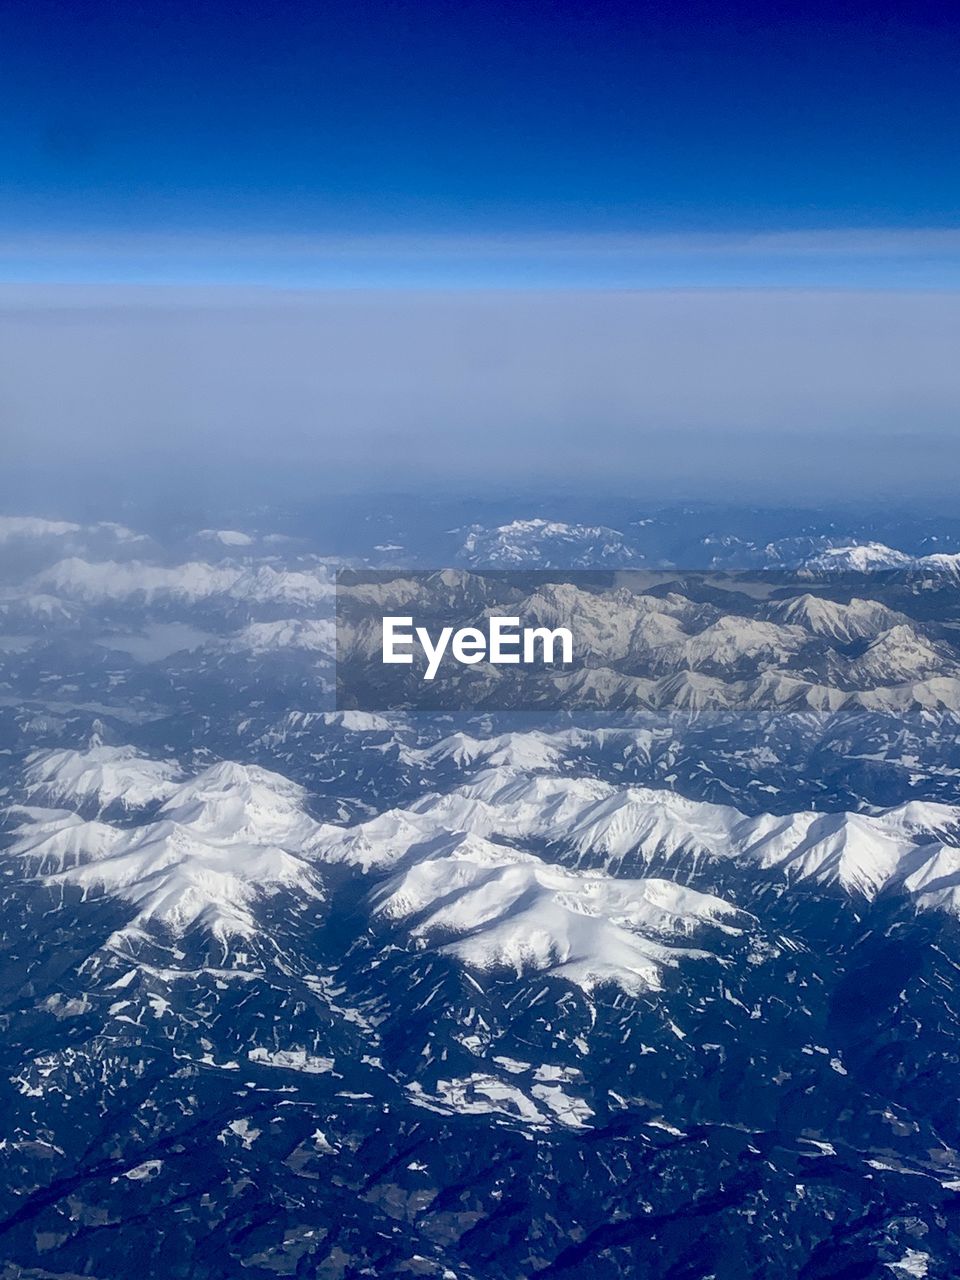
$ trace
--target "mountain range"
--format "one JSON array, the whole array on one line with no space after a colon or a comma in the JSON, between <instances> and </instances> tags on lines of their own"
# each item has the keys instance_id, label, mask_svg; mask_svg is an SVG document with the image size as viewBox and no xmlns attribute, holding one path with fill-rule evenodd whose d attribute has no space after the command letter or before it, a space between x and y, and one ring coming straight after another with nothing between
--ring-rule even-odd
<instances>
[{"instance_id":1,"label":"mountain range","mask_svg":"<svg viewBox=\"0 0 960 1280\"><path fill-rule=\"evenodd\" d=\"M283 513L223 511L176 530L23 515L0 522L0 782L3 804L0 914L1 1278L124 1280L134 1273L206 1280L438 1276L438 1280L867 1278L951 1280L960 1265L960 1144L954 1091L960 1040L960 700L955 531L946 524L744 510L539 513L409 509L373 516L350 548ZM384 604L480 620L503 604L547 626L570 620L581 642L574 666L529 684L446 684L453 701L428 712L403 699L336 709L336 660L368 661L375 639L367 615Z\"/></svg>"}]
</instances>

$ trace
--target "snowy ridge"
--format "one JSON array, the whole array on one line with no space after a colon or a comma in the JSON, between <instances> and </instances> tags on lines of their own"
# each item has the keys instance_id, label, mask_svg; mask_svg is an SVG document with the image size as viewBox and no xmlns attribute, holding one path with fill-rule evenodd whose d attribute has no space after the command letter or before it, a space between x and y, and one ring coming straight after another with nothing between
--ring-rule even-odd
<instances>
[{"instance_id":1,"label":"snowy ridge","mask_svg":"<svg viewBox=\"0 0 960 1280\"><path fill-rule=\"evenodd\" d=\"M939 674L866 689L845 689L784 671L766 671L752 679L730 680L700 672L686 671L656 679L622 674L604 666L553 677L553 682L565 697L580 707L613 708L635 707L668 711L672 709L694 716L720 711L808 710L827 714L849 708L893 714L919 710L960 714L960 675Z\"/></svg>"},{"instance_id":2,"label":"snowy ridge","mask_svg":"<svg viewBox=\"0 0 960 1280\"><path fill-rule=\"evenodd\" d=\"M441 949L477 969L512 967L518 975L531 968L569 980L587 991L604 982L612 982L631 993L660 989L663 968L677 965L682 958L707 958L708 952L666 945L664 939L686 938L708 923L733 933L748 918L722 900L658 878L625 880L552 866L531 854L465 835L447 852L436 851L389 881L376 895L377 911L395 919L415 918L412 935L435 941L452 935L458 940L441 943Z\"/></svg>"},{"instance_id":3,"label":"snowy ridge","mask_svg":"<svg viewBox=\"0 0 960 1280\"><path fill-rule=\"evenodd\" d=\"M223 643L230 651L250 653L256 655L286 650L297 650L319 654L332 660L336 646L336 628L332 619L298 619L294 618L268 622L257 622L249 624Z\"/></svg>"},{"instance_id":4,"label":"snowy ridge","mask_svg":"<svg viewBox=\"0 0 960 1280\"><path fill-rule=\"evenodd\" d=\"M3 590L0 594L0 616L7 625L29 625L69 621L77 617L77 610L75 606L53 595L41 592L28 593L12 590Z\"/></svg>"},{"instance_id":5,"label":"snowy ridge","mask_svg":"<svg viewBox=\"0 0 960 1280\"><path fill-rule=\"evenodd\" d=\"M118 799L131 808L161 801L138 826L88 819L71 808L16 807L9 812L16 823L10 856L18 859L24 874L52 886L77 886L84 894L102 892L133 904L135 911L126 928L143 929L155 921L177 934L199 924L218 938L251 937L257 930L254 909L258 898L285 890L315 898L321 896L316 867L324 860L358 861L358 830L317 824L305 811L303 789L278 774L225 761L187 779L169 762L152 762L128 748L95 747L87 752L51 752L28 765L32 791L79 806L93 799L103 808ZM413 848L418 860L390 877L374 896L378 914L409 923L413 937L433 940L470 967L536 968L589 988L611 981L630 991L659 989L663 969L710 953L682 945L705 925L736 933L746 917L718 898L658 879L622 879L555 866L534 855L484 838L474 820L470 832L452 832L418 814L409 818L387 813L367 824L361 838L375 840L383 863L383 834L393 833L397 858ZM513 752L505 739L492 753L531 762L544 744L518 742Z\"/></svg>"},{"instance_id":6,"label":"snowy ridge","mask_svg":"<svg viewBox=\"0 0 960 1280\"><path fill-rule=\"evenodd\" d=\"M950 674L956 671L956 665L949 655L920 635L909 624L901 623L883 632L873 639L863 656L849 665L844 673L849 682L859 686L889 685L938 674Z\"/></svg>"},{"instance_id":7,"label":"snowy ridge","mask_svg":"<svg viewBox=\"0 0 960 1280\"><path fill-rule=\"evenodd\" d=\"M575 626L578 655L600 657L612 661L681 639L698 621L711 622L716 618L716 610L710 606L699 605L675 591L663 596L639 594L624 588L599 593L588 591L569 583L544 584L517 606L527 624L555 627L559 625Z\"/></svg>"},{"instance_id":8,"label":"snowy ridge","mask_svg":"<svg viewBox=\"0 0 960 1280\"><path fill-rule=\"evenodd\" d=\"M509 568L598 567L608 564L642 563L644 556L631 546L620 531L610 528L532 518L520 519L492 528L475 524L467 530L459 554L472 565Z\"/></svg>"},{"instance_id":9,"label":"snowy ridge","mask_svg":"<svg viewBox=\"0 0 960 1280\"><path fill-rule=\"evenodd\" d=\"M913 556L875 541L864 543L830 547L803 561L803 568L820 572L835 573L851 572L860 573L908 568L917 563Z\"/></svg>"},{"instance_id":10,"label":"snowy ridge","mask_svg":"<svg viewBox=\"0 0 960 1280\"><path fill-rule=\"evenodd\" d=\"M800 627L726 615L695 634L652 647L651 666L657 672L674 672L682 670L732 671L742 664L787 666L809 641L808 633Z\"/></svg>"},{"instance_id":11,"label":"snowy ridge","mask_svg":"<svg viewBox=\"0 0 960 1280\"><path fill-rule=\"evenodd\" d=\"M928 636L925 626L876 601L856 597L845 603L806 593L788 599L758 601L754 612L723 612L717 602L700 602L672 589L661 595L618 588L606 591L589 590L571 583L549 583L524 596L509 595L492 604L477 574L433 574L420 586L428 608L459 600L465 616L480 622L483 614L500 613L507 607L527 625L570 628L574 637L575 669L545 673L535 686L537 704L584 707L677 710L691 716L729 710L795 710L828 715L848 707L891 715L914 710L960 713L960 661L946 638ZM528 687L522 674L479 666L473 677L478 699L492 698L495 705L522 704ZM359 617L343 628L353 655L371 662L375 679L382 638L378 613ZM402 578L383 584L361 585L353 589L357 599L384 609L416 598L416 582ZM751 609L741 594L738 607ZM460 672L447 673L456 682Z\"/></svg>"},{"instance_id":12,"label":"snowy ridge","mask_svg":"<svg viewBox=\"0 0 960 1280\"><path fill-rule=\"evenodd\" d=\"M782 817L769 814L750 817L731 807L689 800L674 793L640 787L620 787L595 779L549 775L530 776L522 771L488 769L450 792L428 794L409 808L390 810L351 829L323 828L324 856L352 861L366 869L419 860L456 843L457 835L520 846L534 842L557 848L562 855L601 857L609 868L629 857L642 863L658 858L717 859L751 869L778 870L793 879L837 884L849 892L872 898L885 889L899 887L924 907L949 904L955 885L942 882L942 874L960 841L960 807L917 800L876 814L800 812ZM935 882L940 896L935 903L929 892Z\"/></svg>"},{"instance_id":13,"label":"snowy ridge","mask_svg":"<svg viewBox=\"0 0 960 1280\"><path fill-rule=\"evenodd\" d=\"M176 933L200 924L220 939L256 933L255 903L284 889L302 897L322 897L317 871L323 862L343 862L388 878L374 891L374 910L475 968L534 969L564 978L586 989L610 981L629 991L658 989L664 968L711 952L683 944L707 928L736 934L749 919L727 900L662 878L623 871L676 860L709 879L711 862L754 878L760 872L836 886L868 900L887 890L906 894L919 908L960 912L960 807L918 800L876 813L744 814L735 808L687 799L671 792L555 772L578 736L574 730L552 743L542 734L504 734L486 742L457 734L430 749L435 760L482 768L460 785L350 826L319 823L307 813L303 787L263 768L222 761L189 778L171 761L150 761L128 747L49 752L31 759L25 773L26 793L65 807L18 806L9 811L17 825L10 853L31 879L119 897L135 906L130 928L157 921ZM119 825L81 812L95 803L101 813L117 802L142 815L138 825Z\"/></svg>"},{"instance_id":14,"label":"snowy ridge","mask_svg":"<svg viewBox=\"0 0 960 1280\"><path fill-rule=\"evenodd\" d=\"M877 602L856 598L845 604L808 594L767 604L759 617L720 613L714 605L700 604L675 591L662 596L636 594L624 588L599 594L568 584L550 584L537 590L515 606L524 619L541 626L569 625L576 636L575 651L584 668L552 677L564 696L582 706L646 706L653 709L675 707L696 713L715 709L799 706L826 712L850 705L878 711L902 711L914 706L960 710L960 664L945 645L930 640L906 617ZM841 647L863 642L869 646L859 657L852 657Z\"/></svg>"},{"instance_id":15,"label":"snowy ridge","mask_svg":"<svg viewBox=\"0 0 960 1280\"><path fill-rule=\"evenodd\" d=\"M356 581L341 585L344 600L352 600L360 604L371 605L386 612L426 603L430 606L451 605L461 608L482 607L489 601L504 602L504 587L480 574L461 569L445 569L417 577L405 577L391 573L381 581ZM506 595L511 598L520 598L522 592L508 589Z\"/></svg>"},{"instance_id":16,"label":"snowy ridge","mask_svg":"<svg viewBox=\"0 0 960 1280\"><path fill-rule=\"evenodd\" d=\"M135 782L121 793L142 802L152 783L151 799L167 797L150 820L134 827L87 821L71 810L14 809L11 816L20 820L9 855L19 859L26 873L51 885L75 885L86 894L99 891L130 902L137 908L127 927L140 929L155 920L177 934L199 924L221 939L252 936L256 931L253 908L259 898L287 889L314 898L322 896L314 870L302 854L318 828L303 808L303 789L279 775L260 768L226 762L211 766L195 777L173 784L167 766L151 775L148 762L137 757ZM117 769L129 768L130 756L119 762L103 759L104 747L92 753L54 753L58 760L44 759L45 778L39 786L74 801L117 793Z\"/></svg>"},{"instance_id":17,"label":"snowy ridge","mask_svg":"<svg viewBox=\"0 0 960 1280\"><path fill-rule=\"evenodd\" d=\"M124 563L115 561L89 562L77 556L60 561L36 575L32 582L36 587L90 603L139 598L148 602L159 596L168 596L192 602L227 591L237 579L240 571L199 562L191 562L173 567L152 565L137 561Z\"/></svg>"},{"instance_id":18,"label":"snowy ridge","mask_svg":"<svg viewBox=\"0 0 960 1280\"><path fill-rule=\"evenodd\" d=\"M805 570L826 573L866 573L880 571L914 569L931 571L938 574L955 577L960 573L960 553L936 553L923 556L914 556L880 542L870 541L865 543L826 548L817 554L804 560L801 565Z\"/></svg>"},{"instance_id":19,"label":"snowy ridge","mask_svg":"<svg viewBox=\"0 0 960 1280\"><path fill-rule=\"evenodd\" d=\"M776 602L768 606L767 615L770 620L798 626L815 635L846 644L859 640L874 638L886 631L908 621L905 616L876 601L854 598L845 604L807 593L800 596Z\"/></svg>"},{"instance_id":20,"label":"snowy ridge","mask_svg":"<svg viewBox=\"0 0 960 1280\"><path fill-rule=\"evenodd\" d=\"M59 803L66 803L79 806L94 802L101 811L117 802L126 808L136 809L170 798L175 792L183 774L178 762L150 759L132 748L100 745L83 752L68 750L55 750L35 753L28 758L25 779L27 795Z\"/></svg>"},{"instance_id":21,"label":"snowy ridge","mask_svg":"<svg viewBox=\"0 0 960 1280\"><path fill-rule=\"evenodd\" d=\"M434 746L419 752L407 751L407 758L418 758L432 764L448 761L461 768L481 762L487 767L534 771L555 769L561 761L565 750L575 733L566 732L551 734L535 731L527 733L506 733L482 740L460 731L443 739Z\"/></svg>"},{"instance_id":22,"label":"snowy ridge","mask_svg":"<svg viewBox=\"0 0 960 1280\"><path fill-rule=\"evenodd\" d=\"M786 668L807 649L816 654L824 652L824 645L848 644L857 640L882 641L898 651L897 671L901 679L950 666L949 656L934 647L906 617L874 601L853 598L847 605L808 594L767 604L764 617L749 617L734 613L721 614L715 605L700 604L673 590L663 596L635 593L623 588L600 593L587 591L570 584L548 584L525 598L517 607L524 618L538 625L568 625L575 629L577 655L611 663L627 658L642 660L653 674L702 670L711 673L733 672L745 663L760 667ZM860 669L834 654L833 668L855 684L853 674Z\"/></svg>"},{"instance_id":23,"label":"snowy ridge","mask_svg":"<svg viewBox=\"0 0 960 1280\"><path fill-rule=\"evenodd\" d=\"M11 851L23 860L31 876L44 877L108 857L117 847L123 837L122 831L106 822L85 819L69 809L46 809L41 807L17 805L10 808L7 814L20 824L13 829L18 838Z\"/></svg>"}]
</instances>

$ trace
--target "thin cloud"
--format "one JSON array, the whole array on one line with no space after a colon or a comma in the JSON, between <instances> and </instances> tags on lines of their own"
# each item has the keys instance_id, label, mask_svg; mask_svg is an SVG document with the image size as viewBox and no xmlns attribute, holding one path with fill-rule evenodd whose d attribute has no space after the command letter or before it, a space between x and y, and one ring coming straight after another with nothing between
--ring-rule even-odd
<instances>
[{"instance_id":1,"label":"thin cloud","mask_svg":"<svg viewBox=\"0 0 960 1280\"><path fill-rule=\"evenodd\" d=\"M955 358L960 293L804 292L454 292L252 293L249 305L231 290L108 290L88 292L44 290L42 304L27 291L7 291L0 313L0 409L6 426L6 467L110 467L120 476L167 467L184 478L244 466L256 476L282 464L326 483L346 475L364 484L460 479L480 489L491 483L546 483L574 476L585 484L620 488L672 476L703 493L761 482L772 492L888 485L915 496L956 484L960 366Z\"/></svg>"},{"instance_id":2,"label":"thin cloud","mask_svg":"<svg viewBox=\"0 0 960 1280\"><path fill-rule=\"evenodd\" d=\"M576 288L761 287L820 288L960 288L960 231L952 229L840 229L745 232L721 234L505 234L235 235L152 233L117 235L0 235L0 281L11 283L107 283L310 288Z\"/></svg>"}]
</instances>

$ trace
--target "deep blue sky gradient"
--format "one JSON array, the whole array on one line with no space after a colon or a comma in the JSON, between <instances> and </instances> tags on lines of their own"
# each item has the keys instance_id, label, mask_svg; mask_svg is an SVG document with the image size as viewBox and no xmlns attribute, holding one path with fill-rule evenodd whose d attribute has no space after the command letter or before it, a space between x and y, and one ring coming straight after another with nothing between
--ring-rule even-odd
<instances>
[{"instance_id":1,"label":"deep blue sky gradient","mask_svg":"<svg viewBox=\"0 0 960 1280\"><path fill-rule=\"evenodd\" d=\"M960 475L956 341L960 303L960 11L954 1L901 0L895 5L693 3L666 5L529 0L190 1L0 0L0 310L4 467L11 473L101 469L123 487L134 473L218 474L225 459L300 468L319 488L379 467L392 483L466 474L472 482L653 484L679 465L694 492L824 490L824 440L834 487L954 492Z\"/></svg>"},{"instance_id":2,"label":"deep blue sky gradient","mask_svg":"<svg viewBox=\"0 0 960 1280\"><path fill-rule=\"evenodd\" d=\"M773 228L954 227L960 207L960 10L953 4L854 5L577 3L573 0L450 0L339 3L94 2L20 0L0 6L0 232L158 232L357 233L731 231Z\"/></svg>"}]
</instances>

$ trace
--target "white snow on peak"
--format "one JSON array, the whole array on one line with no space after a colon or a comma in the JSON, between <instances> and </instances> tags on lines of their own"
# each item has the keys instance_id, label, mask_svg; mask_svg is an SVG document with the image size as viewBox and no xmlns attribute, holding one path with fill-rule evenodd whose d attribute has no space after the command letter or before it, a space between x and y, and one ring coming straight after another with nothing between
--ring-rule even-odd
<instances>
[{"instance_id":1,"label":"white snow on peak","mask_svg":"<svg viewBox=\"0 0 960 1280\"><path fill-rule=\"evenodd\" d=\"M731 670L746 661L783 665L810 641L808 633L801 627L729 615L725 615L694 635L676 640L657 649L653 655L655 669L662 671L696 671L706 668Z\"/></svg>"},{"instance_id":2,"label":"white snow on peak","mask_svg":"<svg viewBox=\"0 0 960 1280\"><path fill-rule=\"evenodd\" d=\"M769 670L747 679L730 680L696 671L682 671L656 679L622 674L605 666L556 675L553 683L580 707L641 707L668 711L676 710L692 717L717 711L783 709L831 713L848 706L895 715L917 709L960 712L960 678L950 671L862 689L838 688L777 669ZM879 678L889 673L889 668L872 669L845 660L834 664L834 671L848 681Z\"/></svg>"},{"instance_id":3,"label":"white snow on peak","mask_svg":"<svg viewBox=\"0 0 960 1280\"><path fill-rule=\"evenodd\" d=\"M621 563L629 559L642 560L643 556L631 552L622 533L611 528L533 518L516 520L493 528L475 524L467 530L460 554L468 558L472 564L506 567L541 567L601 565L612 560Z\"/></svg>"},{"instance_id":4,"label":"white snow on peak","mask_svg":"<svg viewBox=\"0 0 960 1280\"><path fill-rule=\"evenodd\" d=\"M325 725L339 727L348 732L365 733L374 733L395 732L399 726L398 719L370 712L351 710L318 713Z\"/></svg>"},{"instance_id":5,"label":"white snow on peak","mask_svg":"<svg viewBox=\"0 0 960 1280\"><path fill-rule=\"evenodd\" d=\"M730 673L747 664L754 668L783 668L817 640L840 643L877 638L884 632L907 624L905 617L870 600L854 600L845 605L808 594L768 606L766 617L754 618L731 614L717 616L717 610L672 592L664 596L634 593L624 588L600 593L587 591L570 584L549 584L532 593L516 608L527 622L548 626L567 625L574 629L577 657L614 662L628 656L641 662L654 675L685 672Z\"/></svg>"},{"instance_id":6,"label":"white snow on peak","mask_svg":"<svg viewBox=\"0 0 960 1280\"><path fill-rule=\"evenodd\" d=\"M927 570L947 576L960 576L960 553L936 553L920 556L915 556L878 542L872 541L861 544L852 544L824 549L803 562L803 568L817 572L853 572L860 573L896 569L910 569Z\"/></svg>"},{"instance_id":7,"label":"white snow on peak","mask_svg":"<svg viewBox=\"0 0 960 1280\"><path fill-rule=\"evenodd\" d=\"M66 621L75 617L77 613L76 607L52 595L41 592L26 593L7 589L0 592L0 614L5 620L16 619L29 619L30 623L46 623Z\"/></svg>"},{"instance_id":8,"label":"white snow on peak","mask_svg":"<svg viewBox=\"0 0 960 1280\"><path fill-rule=\"evenodd\" d=\"M633 993L661 988L661 971L685 958L706 958L709 953L674 945L707 923L734 932L748 918L718 898L660 879L622 879L550 865L531 854L466 835L449 850L422 859L389 881L376 896L378 912L395 919L414 918L412 934L434 941L473 969L512 968L519 974L531 969L564 978L589 991L601 983L612 982Z\"/></svg>"},{"instance_id":9,"label":"white snow on peak","mask_svg":"<svg viewBox=\"0 0 960 1280\"><path fill-rule=\"evenodd\" d=\"M228 589L228 594L237 599L260 603L288 604L306 608L314 608L333 602L334 586L328 566L319 565L304 569L277 569L270 565L262 565L239 575Z\"/></svg>"},{"instance_id":10,"label":"white snow on peak","mask_svg":"<svg viewBox=\"0 0 960 1280\"><path fill-rule=\"evenodd\" d=\"M28 757L25 778L27 794L53 802L82 805L92 801L102 810L117 802L127 808L136 809L169 798L175 791L183 772L175 761L150 759L131 747L97 746L84 751L64 749L36 752Z\"/></svg>"},{"instance_id":11,"label":"white snow on peak","mask_svg":"<svg viewBox=\"0 0 960 1280\"><path fill-rule=\"evenodd\" d=\"M922 557L916 563L922 569L928 569L945 576L960 576L960 553L936 553Z\"/></svg>"},{"instance_id":12,"label":"white snow on peak","mask_svg":"<svg viewBox=\"0 0 960 1280\"><path fill-rule=\"evenodd\" d=\"M16 828L19 837L13 851L23 859L32 876L46 877L80 865L107 857L123 838L122 830L100 821L88 821L70 810L41 808L32 806L16 806L7 811L20 824Z\"/></svg>"},{"instance_id":13,"label":"white snow on peak","mask_svg":"<svg viewBox=\"0 0 960 1280\"><path fill-rule=\"evenodd\" d=\"M914 558L904 552L875 541L865 543L827 548L805 561L805 568L832 573L845 572L859 573L893 569L908 568L915 563Z\"/></svg>"},{"instance_id":14,"label":"white snow on peak","mask_svg":"<svg viewBox=\"0 0 960 1280\"><path fill-rule=\"evenodd\" d=\"M861 686L891 685L938 675L947 675L956 672L956 665L951 657L926 638L917 633L908 623L903 622L883 632L874 639L861 657L850 665L848 677Z\"/></svg>"},{"instance_id":15,"label":"white snow on peak","mask_svg":"<svg viewBox=\"0 0 960 1280\"><path fill-rule=\"evenodd\" d=\"M251 623L226 640L228 649L257 655L291 649L318 653L329 658L333 657L335 650L336 627L333 619L284 619L276 621Z\"/></svg>"},{"instance_id":16,"label":"white snow on peak","mask_svg":"<svg viewBox=\"0 0 960 1280\"><path fill-rule=\"evenodd\" d=\"M776 870L792 879L837 883L849 892L871 898L890 886L910 894L920 906L949 906L956 896L953 883L935 879L940 899L931 898L933 880L923 877L923 866L944 866L960 841L960 807L917 801L873 814L802 812L781 816L766 813L752 818L731 807L690 800L668 791L637 787L619 787L597 779L527 773L508 769L487 769L449 792L427 794L407 809L392 809L351 828L324 827L318 840L325 857L353 862L369 870L446 855L463 836L487 842L555 848L562 858L601 857L606 868L617 867L627 856L643 865L655 857L737 860L747 873L758 868Z\"/></svg>"},{"instance_id":17,"label":"white snow on peak","mask_svg":"<svg viewBox=\"0 0 960 1280\"><path fill-rule=\"evenodd\" d=\"M593 593L568 582L542 585L517 607L526 625L571 626L576 636L577 653L581 657L591 655L615 661L633 651L642 652L685 638L684 623L693 622L705 609L675 592L662 597L635 593L625 588Z\"/></svg>"},{"instance_id":18,"label":"white snow on peak","mask_svg":"<svg viewBox=\"0 0 960 1280\"><path fill-rule=\"evenodd\" d=\"M304 846L315 832L317 825L304 810L306 793L300 785L281 775L258 766L222 761L209 767L196 776L181 783L157 813L160 820L171 820L190 827L191 831L203 831L215 838L243 840L260 846L275 842L297 848Z\"/></svg>"},{"instance_id":19,"label":"white snow on peak","mask_svg":"<svg viewBox=\"0 0 960 1280\"><path fill-rule=\"evenodd\" d=\"M815 635L844 644L873 637L906 621L905 616L876 601L854 598L844 604L807 593L800 596L776 602L769 607L768 614L772 620L802 627Z\"/></svg>"},{"instance_id":20,"label":"white snow on peak","mask_svg":"<svg viewBox=\"0 0 960 1280\"><path fill-rule=\"evenodd\" d=\"M173 761L150 761L130 748L96 746L84 752L58 751L35 754L26 765L25 788L33 806L14 807L15 841L7 856L19 858L25 874L42 881L116 896L134 905L131 927L158 921L177 933L200 924L222 938L256 933L255 903L283 890L318 898L317 864L342 861L389 877L374 898L378 912L406 922L413 933L477 968L509 967L554 973L587 989L609 980L631 991L658 987L664 967L704 952L684 944L705 926L736 933L746 919L724 900L636 870L677 858L701 867L713 861L739 865L745 875L771 872L788 881L814 880L871 899L884 890L906 894L919 906L960 914L960 807L922 800L871 813L744 814L732 807L691 800L669 792L552 772L558 760L538 734L520 734L487 741L449 738L443 750L481 770L450 791L425 794L406 809L393 809L351 826L317 822L308 814L303 787L265 768L223 761L190 776ZM94 802L102 815L115 801L140 814L138 823L91 820L85 809Z\"/></svg>"},{"instance_id":21,"label":"white snow on peak","mask_svg":"<svg viewBox=\"0 0 960 1280\"><path fill-rule=\"evenodd\" d=\"M27 768L32 790L74 806L92 798L102 806L117 798L132 806L159 800L147 819L134 826L87 820L72 809L19 808L12 813L18 823L11 855L20 859L25 873L46 883L117 896L136 908L126 927L143 928L155 920L177 933L199 924L221 938L256 933L255 904L260 897L286 889L317 897L316 864L323 859L389 865L412 853L416 860L397 870L376 896L381 914L410 921L413 934L434 940L471 967L536 968L590 989L610 981L629 991L658 989L663 968L710 953L685 945L693 933L707 925L735 933L745 918L722 900L661 879L625 879L558 866L501 842L504 837L571 829L585 842L597 828L605 801L611 846L624 839L609 801L616 790L591 780L530 776L525 767L543 745L519 735L515 752L506 738L492 749L522 760L520 765L487 769L473 783L443 797L426 797L411 810L386 813L357 829L318 824L305 810L305 791L296 783L259 767L223 761L187 778L170 762L150 762L130 749L96 747L86 752L55 752L36 757ZM553 756L540 754L539 764L551 764Z\"/></svg>"},{"instance_id":22,"label":"white snow on peak","mask_svg":"<svg viewBox=\"0 0 960 1280\"><path fill-rule=\"evenodd\" d=\"M434 763L448 760L460 768L482 762L489 767L533 771L555 769L563 758L570 739L566 734L550 734L533 730L525 733L509 732L489 738L481 739L462 732L454 733L420 754L427 761Z\"/></svg>"},{"instance_id":23,"label":"white snow on peak","mask_svg":"<svg viewBox=\"0 0 960 1280\"><path fill-rule=\"evenodd\" d=\"M169 777L163 777L164 804L145 822L134 826L85 821L70 810L16 809L12 816L22 819L10 855L20 858L27 873L49 884L76 885L85 895L97 891L121 898L137 909L126 927L140 928L156 920L177 934L199 924L218 937L251 936L257 931L253 908L258 899L285 889L315 898L322 896L313 867L303 852L311 843L318 826L303 808L304 790L288 779L259 767L222 762L174 785ZM86 779L89 761L61 762L60 777ZM74 800L96 790L96 779L75 788Z\"/></svg>"},{"instance_id":24,"label":"white snow on peak","mask_svg":"<svg viewBox=\"0 0 960 1280\"><path fill-rule=\"evenodd\" d=\"M488 768L449 792L428 794L406 809L390 810L353 828L330 828L329 854L368 868L395 864L415 848L449 832L465 832L488 839L522 842L532 840L563 844L572 851L601 853L614 860L634 851L676 853L686 849L724 854L742 824L750 821L736 810L687 800L669 791L617 787L597 779L551 775L529 775L524 770Z\"/></svg>"}]
</instances>

